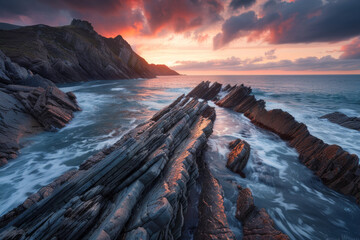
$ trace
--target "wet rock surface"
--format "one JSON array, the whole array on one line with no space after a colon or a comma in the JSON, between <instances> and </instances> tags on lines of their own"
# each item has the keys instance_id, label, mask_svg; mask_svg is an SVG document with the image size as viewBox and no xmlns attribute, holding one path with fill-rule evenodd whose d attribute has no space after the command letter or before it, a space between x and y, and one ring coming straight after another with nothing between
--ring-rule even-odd
<instances>
[{"instance_id":1,"label":"wet rock surface","mask_svg":"<svg viewBox=\"0 0 360 240\"><path fill-rule=\"evenodd\" d=\"M200 179L202 192L201 193L199 203L199 214L200 218L194 239L207 239L211 240L220 239L235 239L235 236L231 230L230 230L224 208L223 196L221 187L216 179L212 175L204 159L199 159Z\"/></svg>"},{"instance_id":2,"label":"wet rock surface","mask_svg":"<svg viewBox=\"0 0 360 240\"><path fill-rule=\"evenodd\" d=\"M334 113L327 114L323 116L319 117L323 119L328 119L329 121L340 125L347 128L356 130L360 131L360 118L358 117L349 117L346 115L342 113L338 112L332 112Z\"/></svg>"},{"instance_id":3,"label":"wet rock surface","mask_svg":"<svg viewBox=\"0 0 360 240\"><path fill-rule=\"evenodd\" d=\"M337 145L330 145L311 135L305 124L297 122L292 115L280 109L274 109L269 111L265 109L265 102L262 100L257 100L251 93L251 88L241 85L240 86L230 87L227 86L220 91L226 94L222 99L217 100L217 95L211 99L215 101L218 106L232 109L237 112L242 113L258 126L271 131L277 134L283 139L288 141L290 145L296 149L303 164L313 171L322 181L327 186L341 193L351 195L355 197L360 204L360 173L359 160L358 156L349 153ZM212 86L209 82L203 82L197 87L201 87L201 94L192 93L192 97L200 98L208 92L212 92L211 90ZM215 82L213 85L219 85Z\"/></svg>"},{"instance_id":4,"label":"wet rock surface","mask_svg":"<svg viewBox=\"0 0 360 240\"><path fill-rule=\"evenodd\" d=\"M27 70L13 62L0 51L0 117L0 166L6 164L8 160L16 157L20 148L19 142L22 137L43 130L52 131L64 127L73 117L73 113L80 110L74 94L70 92L65 93L58 89L52 82L37 75L33 75L31 71Z\"/></svg>"},{"instance_id":5,"label":"wet rock surface","mask_svg":"<svg viewBox=\"0 0 360 240\"><path fill-rule=\"evenodd\" d=\"M165 108L148 121L128 133L114 145L96 154L83 163L79 169L64 174L55 181L29 197L22 205L1 217L0 222L0 239L176 239L180 237L183 224L183 216L187 209L188 190L194 184L199 173L197 161L206 145L207 139L212 132L213 123L215 118L215 110L202 102L182 96L175 103Z\"/></svg>"},{"instance_id":6,"label":"wet rock surface","mask_svg":"<svg viewBox=\"0 0 360 240\"><path fill-rule=\"evenodd\" d=\"M243 230L243 240L262 239L270 239L283 240L290 239L288 236L276 229L273 221L267 213L265 209L259 209L255 206L252 194L249 188L244 189L240 186L238 186L239 191L239 195L237 201L236 218L242 222Z\"/></svg>"},{"instance_id":7,"label":"wet rock surface","mask_svg":"<svg viewBox=\"0 0 360 240\"><path fill-rule=\"evenodd\" d=\"M226 166L232 171L239 174L243 177L245 177L245 175L242 171L246 166L247 163L250 156L250 145L245 141L238 139L235 140L229 143L229 148L231 151L228 156L228 160Z\"/></svg>"}]
</instances>

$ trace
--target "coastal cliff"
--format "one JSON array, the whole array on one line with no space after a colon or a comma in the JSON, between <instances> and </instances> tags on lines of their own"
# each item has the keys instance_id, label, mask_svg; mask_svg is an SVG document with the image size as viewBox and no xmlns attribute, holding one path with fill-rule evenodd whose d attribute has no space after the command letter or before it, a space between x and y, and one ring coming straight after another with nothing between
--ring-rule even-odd
<instances>
[{"instance_id":1,"label":"coastal cliff","mask_svg":"<svg viewBox=\"0 0 360 240\"><path fill-rule=\"evenodd\" d=\"M59 83L74 82L103 79L122 79L145 78L152 78L158 75L178 75L178 73L163 65L148 64L145 60L133 51L131 47L120 35L114 38L107 38L100 35L95 31L90 22L74 19L69 26L53 27L40 24L40 25L29 26L8 30L0 30L0 48L12 61L36 74L48 79L55 83Z\"/></svg>"}]
</instances>

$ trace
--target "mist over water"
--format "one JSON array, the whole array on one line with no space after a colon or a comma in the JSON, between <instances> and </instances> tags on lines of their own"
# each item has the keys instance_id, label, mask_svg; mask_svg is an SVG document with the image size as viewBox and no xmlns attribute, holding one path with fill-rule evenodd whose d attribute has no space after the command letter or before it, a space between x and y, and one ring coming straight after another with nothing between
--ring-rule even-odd
<instances>
[{"instance_id":1,"label":"mist over water","mask_svg":"<svg viewBox=\"0 0 360 240\"><path fill-rule=\"evenodd\" d=\"M351 116L360 116L360 76L175 76L144 80L100 81L71 84L60 86L63 91L73 91L76 95L83 111L77 113L70 124L56 133L45 132L23 140L23 147L20 156L0 169L0 216L24 201L30 194L38 190L66 171L77 167L90 156L101 149L114 143L130 129L148 119L156 112L173 101L180 95L188 92L200 82L205 80L216 81L225 84L244 84L251 87L257 99L265 99L267 109L280 108L292 114L297 120L306 124L312 134L330 144L338 144L346 150L360 156L360 132L344 128L319 117L337 110ZM225 208L230 226L237 237L241 238L241 224L235 217L238 184L251 189L257 206L265 208L273 219L277 227L294 239L347 239L360 238L360 208L352 198L344 196L324 186L316 176L299 162L297 152L274 134L255 126L241 114L217 107L211 103L216 109L217 116L213 134L210 138L205 156L211 171L223 187ZM245 139L251 145L251 156L245 170L246 178L242 178L225 167L228 143L237 138Z\"/></svg>"}]
</instances>

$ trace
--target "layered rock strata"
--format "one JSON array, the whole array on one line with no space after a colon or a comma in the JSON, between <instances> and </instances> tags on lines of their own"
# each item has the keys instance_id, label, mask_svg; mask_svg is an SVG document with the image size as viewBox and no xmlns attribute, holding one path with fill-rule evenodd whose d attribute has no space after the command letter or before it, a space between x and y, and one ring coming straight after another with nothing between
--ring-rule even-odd
<instances>
[{"instance_id":1,"label":"layered rock strata","mask_svg":"<svg viewBox=\"0 0 360 240\"><path fill-rule=\"evenodd\" d=\"M232 171L236 173L237 173L243 177L245 177L245 175L242 171L246 166L247 163L250 156L250 146L246 141L238 139L235 140L229 143L229 149L231 150L228 156L228 160L226 166Z\"/></svg>"},{"instance_id":2,"label":"layered rock strata","mask_svg":"<svg viewBox=\"0 0 360 240\"><path fill-rule=\"evenodd\" d=\"M73 113L80 110L74 94L70 92L65 93L60 90L50 81L32 73L31 71L25 69L14 63L0 51L0 150L0 166L6 164L9 159L16 158L20 148L19 141L23 136L40 131L44 129L50 131L64 127L73 117Z\"/></svg>"},{"instance_id":3,"label":"layered rock strata","mask_svg":"<svg viewBox=\"0 0 360 240\"><path fill-rule=\"evenodd\" d=\"M198 163L200 170L200 179L202 192L201 193L198 208L199 206L199 220L194 239L204 240L229 239L235 239L235 236L229 227L226 216L224 206L224 202L223 198L222 189L218 182L211 173L204 159L199 159Z\"/></svg>"},{"instance_id":4,"label":"layered rock strata","mask_svg":"<svg viewBox=\"0 0 360 240\"><path fill-rule=\"evenodd\" d=\"M180 237L183 224L183 216L186 211L188 190L194 183L198 175L198 167L196 162L205 146L208 138L212 132L213 123L215 118L215 110L204 103L181 96L172 104L161 111L148 121L128 133L124 137L111 147L96 154L83 163L79 169L66 173L50 184L28 198L22 205L0 218L0 239L176 239Z\"/></svg>"},{"instance_id":5,"label":"layered rock strata","mask_svg":"<svg viewBox=\"0 0 360 240\"><path fill-rule=\"evenodd\" d=\"M243 229L243 240L251 240L255 239L260 240L287 240L291 238L276 229L273 221L267 213L265 209L260 209L255 206L252 194L249 188L244 189L240 186L238 186L239 191L239 195L237 200L237 204L236 217L242 223Z\"/></svg>"},{"instance_id":6,"label":"layered rock strata","mask_svg":"<svg viewBox=\"0 0 360 240\"><path fill-rule=\"evenodd\" d=\"M320 139L311 135L305 124L297 122L291 114L280 109L266 110L264 101L256 99L251 93L251 88L242 86L228 87L221 90L226 96L215 102L218 106L231 109L237 112L242 113L251 120L251 122L259 126L275 133L283 139L288 141L290 146L294 147L298 151L301 162L314 172L322 181L327 186L341 193L354 196L356 197L358 203L360 203L360 172L358 156L349 153L337 145L330 145L325 143ZM192 97L200 98L208 93L212 92L212 86L209 82L200 84L191 92L195 93L201 89L201 95L192 94ZM212 84L217 86L217 83ZM217 96L212 99L217 99Z\"/></svg>"},{"instance_id":7,"label":"layered rock strata","mask_svg":"<svg viewBox=\"0 0 360 240\"><path fill-rule=\"evenodd\" d=\"M335 123L342 126L347 128L356 130L360 131L360 118L356 117L349 117L346 115L342 113L338 112L332 112L334 113L326 114L326 115L319 117L323 119L328 119L330 122Z\"/></svg>"}]
</instances>

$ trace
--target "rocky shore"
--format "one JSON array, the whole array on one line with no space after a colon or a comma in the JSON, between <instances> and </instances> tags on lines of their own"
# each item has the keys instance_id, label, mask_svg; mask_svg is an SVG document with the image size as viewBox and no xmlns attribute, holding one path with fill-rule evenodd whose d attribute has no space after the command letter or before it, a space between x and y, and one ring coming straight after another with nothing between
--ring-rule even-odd
<instances>
[{"instance_id":1,"label":"rocky shore","mask_svg":"<svg viewBox=\"0 0 360 240\"><path fill-rule=\"evenodd\" d=\"M102 151L85 161L78 170L71 171L66 173L50 184L31 196L20 206L1 217L0 222L0 239L82 239L178 239L181 234L184 213L188 207L187 203L188 191L195 183L199 173L199 167L197 163L211 133L215 117L215 111L204 102L191 100L187 97L181 96L175 102L154 115L152 119L139 126L127 134L113 146ZM220 203L215 204L220 207L219 211L211 212L206 212L208 219L219 219L225 223L225 215L215 216L221 209ZM205 168L200 167L200 172Z\"/></svg>"},{"instance_id":2,"label":"rocky shore","mask_svg":"<svg viewBox=\"0 0 360 240\"><path fill-rule=\"evenodd\" d=\"M238 86L232 86L228 85L223 88L219 87L219 83L202 82L190 93L192 97L199 98L205 97L205 99L213 100L218 106L231 109L237 112L242 113L258 126L275 133L285 140L294 148L298 151L300 161L317 175L325 185L341 193L354 196L360 204L360 173L359 160L358 156L349 153L337 145L330 145L325 143L320 139L311 135L305 124L297 122L292 115L280 109L266 110L264 101L256 99L251 93L251 88L242 85ZM218 101L221 90L225 96Z\"/></svg>"},{"instance_id":3,"label":"rocky shore","mask_svg":"<svg viewBox=\"0 0 360 240\"><path fill-rule=\"evenodd\" d=\"M16 158L20 148L19 141L24 136L38 132L42 130L52 131L64 127L73 117L73 113L81 109L77 104L75 95L71 92L65 93L60 90L50 81L38 75L37 75L13 62L0 51L0 118L0 166L6 164L9 159Z\"/></svg>"},{"instance_id":4,"label":"rocky shore","mask_svg":"<svg viewBox=\"0 0 360 240\"><path fill-rule=\"evenodd\" d=\"M337 145L330 146L310 135L305 125L295 121L291 115L280 110L266 111L264 101L256 99L251 93L251 89L244 86L224 86L217 83L203 82L187 95L182 95L171 104L157 113L149 120L124 135L118 142L94 155L81 164L80 169L68 171L49 184L30 196L23 203L0 218L0 239L167 239L235 239L235 235L230 229L225 211L222 188L218 181L212 174L202 153L206 148L208 139L212 132L216 114L215 109L209 106L206 101L200 101L198 96L207 100L214 100L217 105L235 110L244 114L255 124L276 133L299 151L301 160L312 170L315 166L322 169L322 175L314 170L327 186L337 189L333 185L326 182L323 176L332 176L333 182L342 183L346 180L353 182L344 194L352 194L357 189L359 180L348 178L359 173L351 171L351 157L358 158L344 151ZM256 208L250 189L238 186L238 195L236 209L236 218L242 223L243 239L290 239L287 235L279 231L265 209ZM32 99L38 95L38 99L24 110L37 112L39 99L50 96L48 101L49 105L57 97L62 95L65 99L75 100L71 93L57 93L50 85L47 89L20 86L6 85L4 89L13 95L16 100L23 104L21 98L14 96L20 93ZM229 143L228 168L244 177L243 171L249 159L251 148L247 142L238 139ZM41 122L34 113L31 118L45 129L48 122L50 126L62 126L64 119L52 117L52 121ZM62 107L72 108L63 98Z\"/></svg>"}]
</instances>

